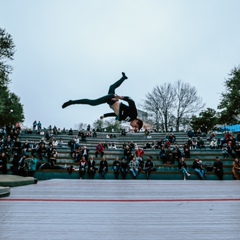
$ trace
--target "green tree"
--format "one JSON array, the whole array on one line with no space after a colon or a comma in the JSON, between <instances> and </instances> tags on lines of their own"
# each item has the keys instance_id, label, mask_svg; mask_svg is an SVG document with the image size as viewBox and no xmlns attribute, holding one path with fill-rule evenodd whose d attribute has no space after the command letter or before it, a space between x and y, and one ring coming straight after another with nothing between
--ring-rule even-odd
<instances>
[{"instance_id":1,"label":"green tree","mask_svg":"<svg viewBox=\"0 0 240 240\"><path fill-rule=\"evenodd\" d=\"M9 75L12 73L13 69L8 63L8 62L13 60L13 58L15 51L15 46L12 39L11 35L7 33L4 29L0 29L0 126L3 126L7 124L14 124L18 122L23 122L24 118L23 111L23 107L20 102L20 98L15 94L10 92L8 88L10 81Z\"/></svg>"},{"instance_id":2,"label":"green tree","mask_svg":"<svg viewBox=\"0 0 240 240\"><path fill-rule=\"evenodd\" d=\"M102 129L104 125L103 120L98 119L93 123L93 127L96 131L98 129Z\"/></svg>"},{"instance_id":3,"label":"green tree","mask_svg":"<svg viewBox=\"0 0 240 240\"><path fill-rule=\"evenodd\" d=\"M0 86L8 86L6 85L10 82L9 75L11 72L12 74L13 67L8 64L7 63L12 60L15 52L15 46L13 42L12 36L10 34L6 33L5 29L1 29L0 27Z\"/></svg>"},{"instance_id":4,"label":"green tree","mask_svg":"<svg viewBox=\"0 0 240 240\"><path fill-rule=\"evenodd\" d=\"M210 130L214 129L215 125L218 124L218 114L215 110L211 108L207 108L207 109L200 112L198 117L194 115L192 117L191 123L190 123L192 128L196 130L202 126L200 125L204 125L207 126L208 130Z\"/></svg>"},{"instance_id":5,"label":"green tree","mask_svg":"<svg viewBox=\"0 0 240 240\"><path fill-rule=\"evenodd\" d=\"M236 68L232 69L229 75L230 76L229 78L225 80L224 84L225 88L226 88L224 93L222 93L220 104L218 105L218 109L222 110L220 113L219 123L224 124L234 124L239 123L240 109L240 87L239 89L240 83L240 67L234 67Z\"/></svg>"},{"instance_id":6,"label":"green tree","mask_svg":"<svg viewBox=\"0 0 240 240\"><path fill-rule=\"evenodd\" d=\"M93 128L96 129L104 129L108 132L112 132L112 128L114 131L115 132L121 132L122 128L122 126L120 122L115 120L116 119L105 120L101 120L100 119L96 120L93 124Z\"/></svg>"}]
</instances>

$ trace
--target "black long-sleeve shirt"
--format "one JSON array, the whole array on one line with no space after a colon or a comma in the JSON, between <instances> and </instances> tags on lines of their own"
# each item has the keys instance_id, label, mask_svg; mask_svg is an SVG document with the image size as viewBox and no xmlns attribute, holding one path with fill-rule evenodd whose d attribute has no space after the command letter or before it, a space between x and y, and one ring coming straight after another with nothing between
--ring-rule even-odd
<instances>
[{"instance_id":1,"label":"black long-sleeve shirt","mask_svg":"<svg viewBox=\"0 0 240 240\"><path fill-rule=\"evenodd\" d=\"M116 120L121 121L125 121L130 122L135 119L137 118L137 109L135 103L130 97L126 96L124 96L122 100L128 102L128 106L126 105L122 102L120 102L119 112L117 116L114 112L110 113L107 113L102 116L106 117L116 117Z\"/></svg>"}]
</instances>

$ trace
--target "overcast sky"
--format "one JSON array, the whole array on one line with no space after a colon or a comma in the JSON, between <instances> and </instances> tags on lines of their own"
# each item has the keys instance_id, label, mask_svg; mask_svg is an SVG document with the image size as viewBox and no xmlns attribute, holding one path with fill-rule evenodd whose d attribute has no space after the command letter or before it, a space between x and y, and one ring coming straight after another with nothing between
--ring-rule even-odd
<instances>
[{"instance_id":1,"label":"overcast sky","mask_svg":"<svg viewBox=\"0 0 240 240\"><path fill-rule=\"evenodd\" d=\"M103 114L110 111L108 105L104 105L93 107L85 105L74 105L62 110L61 105L69 99L92 98L97 98L106 94L110 84L121 77L121 71L125 72L128 78L116 92L120 95L131 96L135 101L137 105L141 104L147 93L152 92L153 88L166 82L173 83L180 80L196 87L207 107L216 109L220 99L220 95L224 90L223 83L232 69L240 64L240 13L240 0L71 0L0 0L1 11L0 18L0 27L5 29L13 38L16 48L15 59L10 63L14 68L10 89L19 96L24 107L25 125L31 126L34 120L41 121L44 127L53 126L70 128L79 123L91 124Z\"/></svg>"}]
</instances>

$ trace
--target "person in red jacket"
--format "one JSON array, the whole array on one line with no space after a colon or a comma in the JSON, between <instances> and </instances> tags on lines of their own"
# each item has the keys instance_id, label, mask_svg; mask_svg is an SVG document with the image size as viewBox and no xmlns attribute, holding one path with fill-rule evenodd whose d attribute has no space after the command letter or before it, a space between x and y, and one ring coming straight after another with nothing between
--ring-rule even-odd
<instances>
[{"instance_id":1,"label":"person in red jacket","mask_svg":"<svg viewBox=\"0 0 240 240\"><path fill-rule=\"evenodd\" d=\"M89 105L94 106L102 104L107 103L113 111L114 112L103 114L100 118L102 119L106 117L116 117L116 120L121 121L125 121L130 122L130 124L134 129L135 132L137 132L142 128L143 122L143 121L137 118L138 113L136 108L135 103L130 97L126 96L119 96L115 94L115 89L119 87L122 83L124 80L128 79L124 72L122 72L122 76L120 79L110 86L109 90L107 95L104 96L97 99L88 99L70 100L66 102L62 105L62 108L65 108L71 105L76 104L85 104ZM128 105L125 105L123 102L119 102L119 100L127 101Z\"/></svg>"},{"instance_id":2,"label":"person in red jacket","mask_svg":"<svg viewBox=\"0 0 240 240\"><path fill-rule=\"evenodd\" d=\"M100 143L96 146L95 158L96 156L97 158L99 153L102 158L104 154L104 150L105 150L103 145L104 144Z\"/></svg>"},{"instance_id":3,"label":"person in red jacket","mask_svg":"<svg viewBox=\"0 0 240 240\"><path fill-rule=\"evenodd\" d=\"M139 147L136 151L135 153L136 159L139 163L141 168L143 168L143 164L144 166L143 162L144 150L143 149Z\"/></svg>"}]
</instances>

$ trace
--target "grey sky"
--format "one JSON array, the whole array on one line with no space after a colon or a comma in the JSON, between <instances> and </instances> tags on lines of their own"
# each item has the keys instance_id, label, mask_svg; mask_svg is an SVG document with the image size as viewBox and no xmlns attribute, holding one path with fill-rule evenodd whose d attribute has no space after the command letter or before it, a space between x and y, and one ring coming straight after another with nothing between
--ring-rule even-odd
<instances>
[{"instance_id":1,"label":"grey sky","mask_svg":"<svg viewBox=\"0 0 240 240\"><path fill-rule=\"evenodd\" d=\"M117 94L131 96L137 105L141 103L147 93L152 91L154 87L165 82L175 82L179 79L196 87L207 107L216 108L220 100L220 94L224 89L223 83L232 68L239 65L240 47L240 32L239 28L240 18L240 0L113 0L23 0L19 1L9 0L0 0L1 5L0 26L12 35L16 48L15 60L11 64L14 68L10 89L19 96L24 107L25 125L31 126L34 120L40 120L45 127L52 125L69 128L81 122L91 124L103 114L110 111L107 105L93 107L84 105L75 105L65 109L61 108L62 103L70 99L91 98L97 98L107 93L109 85L121 77L122 70L130 78L117 90Z\"/></svg>"}]
</instances>

